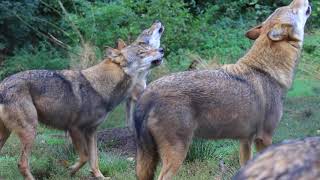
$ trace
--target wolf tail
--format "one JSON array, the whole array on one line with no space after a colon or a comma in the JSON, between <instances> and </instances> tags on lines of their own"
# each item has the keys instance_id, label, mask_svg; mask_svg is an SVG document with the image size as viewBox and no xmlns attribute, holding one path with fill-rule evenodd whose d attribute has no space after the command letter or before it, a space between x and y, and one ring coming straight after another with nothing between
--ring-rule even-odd
<instances>
[{"instance_id":1,"label":"wolf tail","mask_svg":"<svg viewBox=\"0 0 320 180\"><path fill-rule=\"evenodd\" d=\"M143 102L143 98L142 96L137 104L134 114L135 134L137 149L136 172L138 180L152 180L154 177L154 173L156 169L159 159L159 155L156 149L156 144L152 135L150 131L148 130L147 123L149 116L149 114L153 108L152 102L148 101L148 103L141 103Z\"/></svg>"}]
</instances>

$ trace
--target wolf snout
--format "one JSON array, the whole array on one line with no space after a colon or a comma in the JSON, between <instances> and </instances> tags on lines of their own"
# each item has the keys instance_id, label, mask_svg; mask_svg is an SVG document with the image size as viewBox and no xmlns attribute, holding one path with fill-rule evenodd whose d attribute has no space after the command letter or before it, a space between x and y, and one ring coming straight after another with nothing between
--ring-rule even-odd
<instances>
[{"instance_id":1,"label":"wolf snout","mask_svg":"<svg viewBox=\"0 0 320 180\"><path fill-rule=\"evenodd\" d=\"M156 24L159 29L158 28L158 33L161 34L162 34L163 30L164 32L164 27L162 23L160 22L162 21L156 20L155 19L154 24Z\"/></svg>"}]
</instances>

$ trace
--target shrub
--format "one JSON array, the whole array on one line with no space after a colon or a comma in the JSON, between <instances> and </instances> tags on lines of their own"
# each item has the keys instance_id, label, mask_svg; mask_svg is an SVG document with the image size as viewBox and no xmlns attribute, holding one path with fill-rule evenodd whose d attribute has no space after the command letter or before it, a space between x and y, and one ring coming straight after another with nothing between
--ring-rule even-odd
<instances>
[{"instance_id":1,"label":"shrub","mask_svg":"<svg viewBox=\"0 0 320 180\"><path fill-rule=\"evenodd\" d=\"M17 50L15 53L16 55L5 60L1 66L0 73L0 78L2 79L14 73L26 70L35 69L61 69L68 68L69 63L67 59L63 57L63 55L59 52L54 49L41 45L32 51L24 49Z\"/></svg>"}]
</instances>

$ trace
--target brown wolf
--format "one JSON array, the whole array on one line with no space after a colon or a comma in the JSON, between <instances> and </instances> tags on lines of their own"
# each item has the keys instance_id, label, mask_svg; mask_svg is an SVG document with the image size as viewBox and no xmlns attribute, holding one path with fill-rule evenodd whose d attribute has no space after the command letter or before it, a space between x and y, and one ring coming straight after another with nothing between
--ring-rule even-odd
<instances>
[{"instance_id":1,"label":"brown wolf","mask_svg":"<svg viewBox=\"0 0 320 180\"><path fill-rule=\"evenodd\" d=\"M268 148L252 160L247 163L237 174L233 179L236 180L260 180L271 179L294 180L313 180L320 179L320 137L312 137L299 140L289 141L276 145L274 145Z\"/></svg>"},{"instance_id":2,"label":"brown wolf","mask_svg":"<svg viewBox=\"0 0 320 180\"><path fill-rule=\"evenodd\" d=\"M147 76L149 72L147 71L140 74L137 82L135 86L133 87L131 95L129 97L126 102L126 123L130 130L134 131L133 114L136 102L146 87ZM164 27L161 22L157 20L153 24L150 28L143 31L138 37L133 44L137 44L144 43L148 44L154 48L156 48L156 49L160 48L160 39L164 31Z\"/></svg>"},{"instance_id":3,"label":"brown wolf","mask_svg":"<svg viewBox=\"0 0 320 180\"><path fill-rule=\"evenodd\" d=\"M155 170L158 160L162 159L162 167L159 179L171 179L177 172L184 160L193 137L212 139L220 139L227 138L240 140L240 164L243 165L251 156L251 145L254 141L258 152L272 143L272 135L282 115L283 100L286 94L287 89L291 86L295 69L301 51L304 35L304 26L311 12L308 0L295 0L288 6L279 8L262 24L248 31L246 36L256 41L248 53L235 64L226 65L217 70L191 71L173 74L159 79L151 83L138 100L134 116L137 146L137 154L136 171L138 179L143 180L153 179Z\"/></svg>"},{"instance_id":4,"label":"brown wolf","mask_svg":"<svg viewBox=\"0 0 320 180\"><path fill-rule=\"evenodd\" d=\"M7 78L0 83L0 151L11 132L16 133L21 141L21 158L18 165L21 173L26 179L34 179L30 171L28 160L32 144L36 135L36 128L38 121L55 128L67 131L70 135L73 143L80 156L80 160L71 167L71 175L75 174L88 160L94 177L103 177L98 166L98 161L96 135L96 129L105 119L108 113L131 93L132 88L135 84L139 74L145 72L161 63L163 55L163 50L153 48L147 44L140 43L127 46L119 45L120 49L108 49L108 57L100 63L87 69L79 71L65 70L60 71L38 70L32 70L18 73Z\"/></svg>"}]
</instances>

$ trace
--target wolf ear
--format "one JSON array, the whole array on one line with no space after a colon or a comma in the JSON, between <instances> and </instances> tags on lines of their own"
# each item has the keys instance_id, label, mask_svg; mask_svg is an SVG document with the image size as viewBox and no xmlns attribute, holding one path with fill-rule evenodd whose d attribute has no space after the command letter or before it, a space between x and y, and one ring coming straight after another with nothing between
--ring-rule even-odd
<instances>
[{"instance_id":1,"label":"wolf ear","mask_svg":"<svg viewBox=\"0 0 320 180\"><path fill-rule=\"evenodd\" d=\"M118 39L117 44L117 49L120 50L126 47L127 45L126 44L122 39Z\"/></svg>"},{"instance_id":2,"label":"wolf ear","mask_svg":"<svg viewBox=\"0 0 320 180\"><path fill-rule=\"evenodd\" d=\"M262 24L260 25L255 27L246 32L245 36L250 39L252 40L256 40L260 35L261 33Z\"/></svg>"},{"instance_id":3,"label":"wolf ear","mask_svg":"<svg viewBox=\"0 0 320 180\"><path fill-rule=\"evenodd\" d=\"M268 36L270 40L275 41L280 41L286 38L290 38L289 35L294 33L288 31L292 31L292 25L288 24L275 24L272 28L268 33ZM294 36L291 37L293 38Z\"/></svg>"},{"instance_id":4,"label":"wolf ear","mask_svg":"<svg viewBox=\"0 0 320 180\"><path fill-rule=\"evenodd\" d=\"M269 32L268 31L268 36L270 40L275 41L280 41L284 39L287 34L286 29L284 27L283 28L281 24L276 24L276 26L275 24Z\"/></svg>"},{"instance_id":5,"label":"wolf ear","mask_svg":"<svg viewBox=\"0 0 320 180\"><path fill-rule=\"evenodd\" d=\"M112 47L107 47L105 52L106 56L112 58L116 57L120 55L120 51L118 49L110 48Z\"/></svg>"},{"instance_id":6,"label":"wolf ear","mask_svg":"<svg viewBox=\"0 0 320 180\"><path fill-rule=\"evenodd\" d=\"M112 61L120 65L121 66L125 66L126 62L125 62L124 58L121 53L120 50L109 47L107 47L106 52L106 56Z\"/></svg>"}]
</instances>

